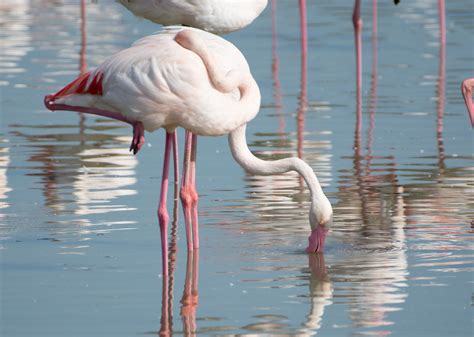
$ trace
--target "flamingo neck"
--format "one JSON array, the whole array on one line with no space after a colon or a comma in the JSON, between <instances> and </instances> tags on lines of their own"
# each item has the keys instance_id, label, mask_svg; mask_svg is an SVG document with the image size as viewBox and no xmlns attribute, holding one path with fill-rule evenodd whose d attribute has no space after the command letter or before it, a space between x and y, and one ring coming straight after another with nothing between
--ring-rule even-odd
<instances>
[{"instance_id":1,"label":"flamingo neck","mask_svg":"<svg viewBox=\"0 0 474 337\"><path fill-rule=\"evenodd\" d=\"M285 173L291 171L295 171L303 177L310 191L311 195L310 223L313 230L318 225L328 223L332 217L332 209L328 199L325 195L317 178L313 170L307 163L300 159L295 157L271 161L262 160L254 156L248 147L245 134L246 128L246 123L230 133L228 137L231 150L233 157L242 168L251 174L260 175L272 175Z\"/></svg>"}]
</instances>

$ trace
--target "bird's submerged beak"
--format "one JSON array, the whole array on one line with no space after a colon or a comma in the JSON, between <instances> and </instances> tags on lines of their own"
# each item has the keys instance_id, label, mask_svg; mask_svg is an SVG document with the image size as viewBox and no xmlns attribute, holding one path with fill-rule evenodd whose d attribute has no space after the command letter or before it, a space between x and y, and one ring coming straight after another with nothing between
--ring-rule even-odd
<instances>
[{"instance_id":1,"label":"bird's submerged beak","mask_svg":"<svg viewBox=\"0 0 474 337\"><path fill-rule=\"evenodd\" d=\"M317 227L312 230L311 234L308 239L309 243L307 248L306 251L308 253L313 253L322 252L324 248L325 240L328 230L324 225L318 225Z\"/></svg>"}]
</instances>

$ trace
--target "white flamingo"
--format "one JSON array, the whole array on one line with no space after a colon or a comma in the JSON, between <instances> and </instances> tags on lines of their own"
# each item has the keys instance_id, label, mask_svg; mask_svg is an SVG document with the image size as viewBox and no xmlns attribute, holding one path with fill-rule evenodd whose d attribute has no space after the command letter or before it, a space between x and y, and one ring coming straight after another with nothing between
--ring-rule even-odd
<instances>
[{"instance_id":1,"label":"white flamingo","mask_svg":"<svg viewBox=\"0 0 474 337\"><path fill-rule=\"evenodd\" d=\"M317 178L310 166L297 157L273 161L260 160L252 154L248 148L245 135L246 125L258 112L260 105L260 91L251 74L245 58L235 46L218 36L193 28L170 27L157 34L143 38L130 47L108 58L96 69L81 76L56 93L45 97L45 106L51 110L70 110L110 117L126 122L134 126L133 149L143 142L143 130L152 131L161 128L166 129L166 140L160 200L158 211L162 244L163 264L163 273L167 275L167 229L169 217L166 207L166 201L171 144L175 138L175 129L180 126L196 135L217 136L228 134L229 143L234 159L250 174L267 175L296 171L305 179L311 194L311 204L309 212L311 231L307 252L322 251L328 226L332 221L332 209L329 201L324 194ZM192 232L186 227L188 250L199 247L197 227L193 225Z\"/></svg>"}]
</instances>

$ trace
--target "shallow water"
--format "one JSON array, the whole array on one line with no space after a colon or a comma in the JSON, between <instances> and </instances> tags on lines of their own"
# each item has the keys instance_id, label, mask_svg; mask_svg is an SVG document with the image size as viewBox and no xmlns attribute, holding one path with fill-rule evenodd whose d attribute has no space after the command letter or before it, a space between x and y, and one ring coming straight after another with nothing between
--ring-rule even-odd
<instances>
[{"instance_id":1,"label":"shallow water","mask_svg":"<svg viewBox=\"0 0 474 337\"><path fill-rule=\"evenodd\" d=\"M371 3L363 3L363 79L361 99L357 101L352 23L352 5L346 1L309 1L309 49L306 81L300 62L298 9L293 1L277 1L276 34L272 34L271 6L247 29L227 37L245 53L262 93L262 110L247 130L251 149L263 159L300 155L314 168L334 207L335 220L327 240L325 255L303 254L309 231L307 220L308 193L295 174L273 177L248 177L231 158L226 138L199 138L198 182L201 247L199 254L187 254L181 210L171 232L170 279L162 278L159 232L155 215L161 176L163 131L147 135L147 144L136 157L127 152L131 129L117 122L68 112L47 112L41 99L76 77L82 68L95 66L108 55L157 30L153 24L135 18L113 1L88 2L85 25L81 25L80 7L77 1L5 0L0 5L1 76L0 183L0 335L7 336L121 336L169 334L179 335L264 336L280 334L296 336L394 335L399 336L472 336L472 277L474 269L472 247L473 192L472 132L459 88L461 80L473 74L473 4L466 0L446 3L446 47L440 44L437 1L404 1L396 8L389 0L378 3L378 33L374 40ZM173 202L171 194L168 202L171 213ZM355 118L359 109L363 119Z\"/></svg>"}]
</instances>

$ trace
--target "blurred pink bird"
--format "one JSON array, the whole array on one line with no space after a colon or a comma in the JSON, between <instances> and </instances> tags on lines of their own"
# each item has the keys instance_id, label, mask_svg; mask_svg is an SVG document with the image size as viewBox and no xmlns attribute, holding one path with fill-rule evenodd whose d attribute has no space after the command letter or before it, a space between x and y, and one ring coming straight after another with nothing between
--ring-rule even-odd
<instances>
[{"instance_id":1,"label":"blurred pink bird","mask_svg":"<svg viewBox=\"0 0 474 337\"><path fill-rule=\"evenodd\" d=\"M461 89L464 99L470 118L472 127L474 127L474 104L472 98L472 90L474 86L474 78L468 78L470 79L465 79L462 83Z\"/></svg>"}]
</instances>

